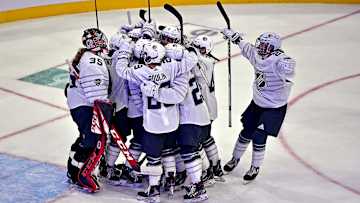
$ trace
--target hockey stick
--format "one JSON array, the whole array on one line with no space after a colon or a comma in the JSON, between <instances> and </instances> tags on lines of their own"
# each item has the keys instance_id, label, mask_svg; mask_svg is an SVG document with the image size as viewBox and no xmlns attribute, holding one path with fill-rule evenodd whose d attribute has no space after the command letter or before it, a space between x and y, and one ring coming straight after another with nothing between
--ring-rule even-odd
<instances>
[{"instance_id":1,"label":"hockey stick","mask_svg":"<svg viewBox=\"0 0 360 203\"><path fill-rule=\"evenodd\" d=\"M139 17L144 21L146 21L145 15L146 11L147 10L141 9L139 11Z\"/></svg>"},{"instance_id":2,"label":"hockey stick","mask_svg":"<svg viewBox=\"0 0 360 203\"><path fill-rule=\"evenodd\" d=\"M219 62L221 60L219 59L210 53L209 53L206 55L212 58L216 61Z\"/></svg>"},{"instance_id":3,"label":"hockey stick","mask_svg":"<svg viewBox=\"0 0 360 203\"><path fill-rule=\"evenodd\" d=\"M169 4L165 4L164 6L164 10L165 9L174 15L178 20L180 24L181 38L181 44L184 44L183 29L183 19L181 15L173 6Z\"/></svg>"},{"instance_id":4,"label":"hockey stick","mask_svg":"<svg viewBox=\"0 0 360 203\"><path fill-rule=\"evenodd\" d=\"M131 15L130 11L127 11L128 24L131 25L132 24Z\"/></svg>"},{"instance_id":5,"label":"hockey stick","mask_svg":"<svg viewBox=\"0 0 360 203\"><path fill-rule=\"evenodd\" d=\"M148 0L148 18L149 24L151 21L151 15L150 4L150 0Z\"/></svg>"},{"instance_id":6,"label":"hockey stick","mask_svg":"<svg viewBox=\"0 0 360 203\"><path fill-rule=\"evenodd\" d=\"M99 29L98 16L97 2L96 0L94 1L95 3L95 7L96 17L96 21L97 29Z\"/></svg>"},{"instance_id":7,"label":"hockey stick","mask_svg":"<svg viewBox=\"0 0 360 203\"><path fill-rule=\"evenodd\" d=\"M231 95L232 97L231 92L231 47L230 38L228 41L228 94L229 102L228 100L229 106L229 119L228 123L229 127L232 127L232 114L231 116L232 108L231 100L232 102ZM217 6L226 22L228 30L229 28L230 30L230 21L220 1L217 1Z\"/></svg>"},{"instance_id":8,"label":"hockey stick","mask_svg":"<svg viewBox=\"0 0 360 203\"><path fill-rule=\"evenodd\" d=\"M97 107L98 111L97 110L98 116L98 122L101 122L103 129L104 130L106 134L110 134L115 141L118 145L120 149L132 168L136 171L140 171L140 168L137 161L135 160L129 151L127 147L123 141L120 134L116 129L114 125L114 124L109 125L108 121L106 120L104 115L98 103L99 102L95 102L95 106Z\"/></svg>"}]
</instances>

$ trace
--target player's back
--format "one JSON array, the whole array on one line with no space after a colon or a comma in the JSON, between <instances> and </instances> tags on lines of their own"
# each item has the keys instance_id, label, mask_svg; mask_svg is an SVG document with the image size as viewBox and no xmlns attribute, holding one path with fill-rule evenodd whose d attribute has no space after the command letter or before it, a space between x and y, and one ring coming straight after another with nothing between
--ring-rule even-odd
<instances>
[{"instance_id":1,"label":"player's back","mask_svg":"<svg viewBox=\"0 0 360 203\"><path fill-rule=\"evenodd\" d=\"M67 100L70 110L79 106L92 106L94 101L97 99L103 100L107 100L108 98L109 74L104 60L100 57L89 51L86 51L82 56L76 68L79 72L79 77L78 79L71 77L70 85L67 91Z\"/></svg>"}]
</instances>

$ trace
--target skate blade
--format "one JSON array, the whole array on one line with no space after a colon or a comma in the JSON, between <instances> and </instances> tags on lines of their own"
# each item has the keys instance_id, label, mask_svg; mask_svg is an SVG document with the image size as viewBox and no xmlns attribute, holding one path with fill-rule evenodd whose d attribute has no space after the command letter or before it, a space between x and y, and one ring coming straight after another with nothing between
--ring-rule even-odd
<instances>
[{"instance_id":1,"label":"skate blade","mask_svg":"<svg viewBox=\"0 0 360 203\"><path fill-rule=\"evenodd\" d=\"M203 202L207 200L208 199L208 195L207 194L203 194L198 197L199 198L193 199L189 199L183 201L186 203L190 203L199 202Z\"/></svg>"},{"instance_id":2,"label":"skate blade","mask_svg":"<svg viewBox=\"0 0 360 203\"><path fill-rule=\"evenodd\" d=\"M214 178L216 182L226 182L224 178L225 177L220 176L222 177L217 176Z\"/></svg>"},{"instance_id":3,"label":"skate blade","mask_svg":"<svg viewBox=\"0 0 360 203\"><path fill-rule=\"evenodd\" d=\"M147 203L159 203L160 201L160 197L147 197L137 196L137 200L138 202Z\"/></svg>"},{"instance_id":4,"label":"skate blade","mask_svg":"<svg viewBox=\"0 0 360 203\"><path fill-rule=\"evenodd\" d=\"M84 187L81 186L73 183L69 183L69 189L78 191L79 192L85 193L92 194L96 193L100 191L100 188L96 190L94 190Z\"/></svg>"},{"instance_id":5,"label":"skate blade","mask_svg":"<svg viewBox=\"0 0 360 203\"><path fill-rule=\"evenodd\" d=\"M212 187L216 182L216 180L214 179L210 179L212 180L209 180L203 183L205 188Z\"/></svg>"},{"instance_id":6,"label":"skate blade","mask_svg":"<svg viewBox=\"0 0 360 203\"><path fill-rule=\"evenodd\" d=\"M246 185L251 183L255 180L243 180L243 185Z\"/></svg>"}]
</instances>

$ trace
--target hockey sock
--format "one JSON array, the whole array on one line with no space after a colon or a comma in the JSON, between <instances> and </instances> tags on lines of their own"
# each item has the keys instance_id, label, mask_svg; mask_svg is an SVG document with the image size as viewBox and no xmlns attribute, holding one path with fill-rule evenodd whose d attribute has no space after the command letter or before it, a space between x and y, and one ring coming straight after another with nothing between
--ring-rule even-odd
<instances>
[{"instance_id":1,"label":"hockey sock","mask_svg":"<svg viewBox=\"0 0 360 203\"><path fill-rule=\"evenodd\" d=\"M129 152L130 152L134 159L138 161L140 156L142 152L142 148L141 144L135 143L131 143L129 148ZM126 161L125 165L129 168L131 168L131 166L127 160Z\"/></svg>"},{"instance_id":2,"label":"hockey sock","mask_svg":"<svg viewBox=\"0 0 360 203\"><path fill-rule=\"evenodd\" d=\"M162 150L162 163L164 168L165 176L167 177L169 173L171 173L175 174L176 170L176 165L175 158L176 150L174 149L166 149Z\"/></svg>"},{"instance_id":3,"label":"hockey sock","mask_svg":"<svg viewBox=\"0 0 360 203\"><path fill-rule=\"evenodd\" d=\"M240 159L246 150L251 140L244 137L240 134L238 139L235 145L233 152L233 157L236 159Z\"/></svg>"},{"instance_id":4,"label":"hockey sock","mask_svg":"<svg viewBox=\"0 0 360 203\"><path fill-rule=\"evenodd\" d=\"M142 165L140 170L142 174L147 175L149 175L149 182L150 186L157 185L161 184L160 183L161 175L163 171L162 169L161 162L161 158L159 157L155 157L147 156L147 160L148 162L145 166L144 164Z\"/></svg>"},{"instance_id":5,"label":"hockey sock","mask_svg":"<svg viewBox=\"0 0 360 203\"><path fill-rule=\"evenodd\" d=\"M211 135L207 140L202 143L204 149L206 153L208 160L215 164L220 160L217 147L215 143L215 141L213 137Z\"/></svg>"},{"instance_id":6,"label":"hockey sock","mask_svg":"<svg viewBox=\"0 0 360 203\"><path fill-rule=\"evenodd\" d=\"M209 168L210 164L208 158L207 159L205 151L202 146L203 145L200 145L199 152L200 158L201 156L202 166L202 170L205 171Z\"/></svg>"},{"instance_id":7,"label":"hockey sock","mask_svg":"<svg viewBox=\"0 0 360 203\"><path fill-rule=\"evenodd\" d=\"M253 142L252 161L252 166L259 167L262 165L264 158L265 154L266 142L267 136L265 132L261 130L256 130L254 134Z\"/></svg>"},{"instance_id":8,"label":"hockey sock","mask_svg":"<svg viewBox=\"0 0 360 203\"><path fill-rule=\"evenodd\" d=\"M114 166L116 161L119 156L120 152L120 148L117 146L115 146L111 144L110 143L107 147L105 154L106 160L107 165L111 167L113 167Z\"/></svg>"},{"instance_id":9,"label":"hockey sock","mask_svg":"<svg viewBox=\"0 0 360 203\"><path fill-rule=\"evenodd\" d=\"M177 153L175 157L176 165L176 173L185 171L186 170L184 162L181 157L180 153Z\"/></svg>"},{"instance_id":10,"label":"hockey sock","mask_svg":"<svg viewBox=\"0 0 360 203\"><path fill-rule=\"evenodd\" d=\"M185 166L187 173L190 178L192 183L197 183L201 181L202 169L202 162L198 152L196 150L195 152L183 154L181 154L181 156L184 161Z\"/></svg>"}]
</instances>

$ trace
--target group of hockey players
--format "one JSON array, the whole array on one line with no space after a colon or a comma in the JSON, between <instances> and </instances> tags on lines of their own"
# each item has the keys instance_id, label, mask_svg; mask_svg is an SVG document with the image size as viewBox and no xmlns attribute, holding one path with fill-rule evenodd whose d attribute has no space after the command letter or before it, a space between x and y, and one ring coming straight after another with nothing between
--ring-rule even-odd
<instances>
[{"instance_id":1,"label":"group of hockey players","mask_svg":"<svg viewBox=\"0 0 360 203\"><path fill-rule=\"evenodd\" d=\"M217 101L215 96L214 73L215 60L210 53L213 48L213 41L209 36L203 35L197 36L192 39L181 36L179 28L172 26L157 26L154 20L148 22L142 21L133 25L122 25L117 33L108 40L103 32L96 28L86 29L82 36L83 46L69 63L70 80L65 91L72 118L77 125L80 134L71 148L67 166L69 180L74 184L90 192L97 192L100 188L99 180L106 184L135 187L146 185L144 192L138 192L137 199L144 202L160 202L160 191L166 191L170 196L178 189L185 189L184 202L199 202L209 198L204 188L224 179L217 146L211 134L212 123L217 117ZM224 167L225 172L230 172L235 168L251 140L253 144L253 154L251 168L244 176L244 180L251 181L257 176L261 164L264 158L267 135L277 136L286 112L286 106L294 73L295 62L280 49L281 38L276 33L264 33L257 40L255 46L244 41L239 33L225 28L222 32L225 38L239 45L243 56L249 60L255 69L254 94L252 102L242 115L243 128L235 145L232 159ZM122 149L114 136L105 129L114 126L121 136L121 140L125 143L128 136L132 134L128 151L139 164L139 168L134 167L127 159L124 164L115 164Z\"/></svg>"}]
</instances>

